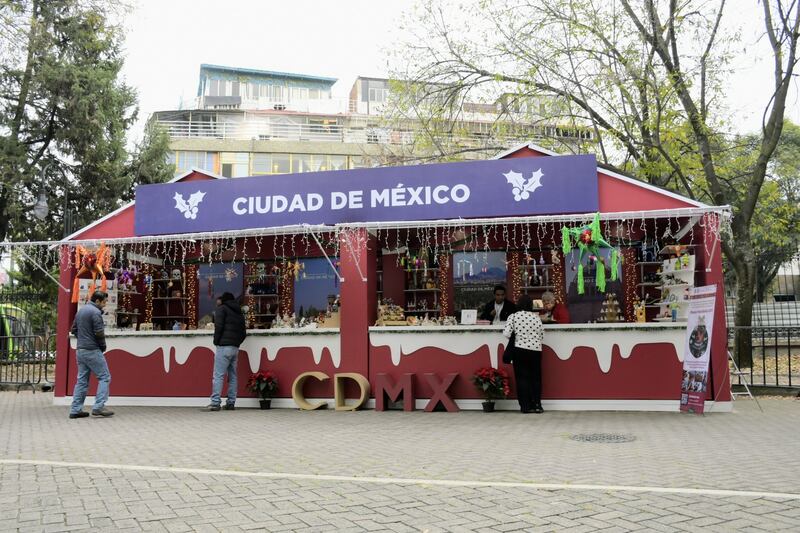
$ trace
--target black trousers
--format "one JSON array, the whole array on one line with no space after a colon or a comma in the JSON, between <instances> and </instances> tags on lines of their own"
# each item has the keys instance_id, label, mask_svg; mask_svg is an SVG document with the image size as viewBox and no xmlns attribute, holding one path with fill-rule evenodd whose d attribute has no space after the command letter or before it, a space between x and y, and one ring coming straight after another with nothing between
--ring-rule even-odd
<instances>
[{"instance_id":1,"label":"black trousers","mask_svg":"<svg viewBox=\"0 0 800 533\"><path fill-rule=\"evenodd\" d=\"M514 373L517 386L517 395L521 410L525 411L530 410L541 404L541 391L542 387L541 368L541 351L534 351L515 347L513 363Z\"/></svg>"}]
</instances>

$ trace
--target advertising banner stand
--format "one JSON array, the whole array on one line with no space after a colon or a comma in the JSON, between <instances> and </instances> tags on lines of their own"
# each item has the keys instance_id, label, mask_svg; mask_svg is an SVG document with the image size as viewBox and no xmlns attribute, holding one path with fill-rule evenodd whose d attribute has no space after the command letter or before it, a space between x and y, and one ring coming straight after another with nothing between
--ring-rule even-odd
<instances>
[{"instance_id":1,"label":"advertising banner stand","mask_svg":"<svg viewBox=\"0 0 800 533\"><path fill-rule=\"evenodd\" d=\"M683 372L681 387L680 411L703 414L708 381L708 370L709 366L716 296L716 285L696 287L690 290L685 347L684 351Z\"/></svg>"}]
</instances>

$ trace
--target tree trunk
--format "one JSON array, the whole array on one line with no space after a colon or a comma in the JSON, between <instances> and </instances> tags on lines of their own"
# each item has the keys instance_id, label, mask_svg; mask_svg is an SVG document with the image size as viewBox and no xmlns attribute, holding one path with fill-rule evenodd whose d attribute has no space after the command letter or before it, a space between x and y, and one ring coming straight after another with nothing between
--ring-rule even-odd
<instances>
[{"instance_id":1,"label":"tree trunk","mask_svg":"<svg viewBox=\"0 0 800 533\"><path fill-rule=\"evenodd\" d=\"M737 362L740 368L750 368L752 365L752 330L748 327L752 325L753 303L753 288L747 279L737 276L737 288L735 322L734 351Z\"/></svg>"},{"instance_id":2,"label":"tree trunk","mask_svg":"<svg viewBox=\"0 0 800 533\"><path fill-rule=\"evenodd\" d=\"M755 260L753 248L749 235L745 234L744 236L734 236L734 252L729 258L734 267L736 274L736 301L734 347L734 352L739 368L750 368L752 364L752 319L755 290ZM738 233L735 228L733 233Z\"/></svg>"}]
</instances>

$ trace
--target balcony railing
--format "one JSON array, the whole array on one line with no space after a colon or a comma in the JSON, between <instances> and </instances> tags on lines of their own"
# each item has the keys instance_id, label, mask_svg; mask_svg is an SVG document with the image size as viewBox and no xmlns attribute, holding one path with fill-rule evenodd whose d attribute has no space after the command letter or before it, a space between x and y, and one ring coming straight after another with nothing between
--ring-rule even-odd
<instances>
[{"instance_id":1,"label":"balcony railing","mask_svg":"<svg viewBox=\"0 0 800 533\"><path fill-rule=\"evenodd\" d=\"M292 124L271 123L255 121L210 123L206 122L172 121L159 120L155 123L166 130L171 139L198 139L285 141L330 142L364 144L413 145L419 143L419 136L416 132L395 130L379 127L354 128L340 125ZM473 134L441 136L442 141L465 147L488 147L509 146L543 139L542 135L531 133L524 136L496 136L490 133L477 133Z\"/></svg>"}]
</instances>

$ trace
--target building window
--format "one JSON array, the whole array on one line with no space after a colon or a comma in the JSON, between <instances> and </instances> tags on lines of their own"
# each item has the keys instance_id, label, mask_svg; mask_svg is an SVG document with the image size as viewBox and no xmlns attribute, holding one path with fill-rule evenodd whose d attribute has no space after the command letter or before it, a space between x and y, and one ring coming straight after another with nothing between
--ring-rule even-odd
<instances>
[{"instance_id":1,"label":"building window","mask_svg":"<svg viewBox=\"0 0 800 533\"><path fill-rule=\"evenodd\" d=\"M285 174L290 172L290 158L289 154L272 154L272 174Z\"/></svg>"},{"instance_id":2,"label":"building window","mask_svg":"<svg viewBox=\"0 0 800 533\"><path fill-rule=\"evenodd\" d=\"M176 173L182 173L194 168L214 172L213 152L189 151L176 151L174 157L175 167Z\"/></svg>"},{"instance_id":3,"label":"building window","mask_svg":"<svg viewBox=\"0 0 800 533\"><path fill-rule=\"evenodd\" d=\"M291 100L307 100L309 95L309 91L307 88L297 87L292 87L291 90Z\"/></svg>"},{"instance_id":4,"label":"building window","mask_svg":"<svg viewBox=\"0 0 800 533\"><path fill-rule=\"evenodd\" d=\"M254 153L251 158L252 162L252 175L258 175L271 174L271 169L272 161L271 154L265 153Z\"/></svg>"},{"instance_id":5,"label":"building window","mask_svg":"<svg viewBox=\"0 0 800 533\"><path fill-rule=\"evenodd\" d=\"M220 154L220 160L221 172L223 176L235 178L238 177L244 177L249 175L249 153L243 152L229 152Z\"/></svg>"},{"instance_id":6,"label":"building window","mask_svg":"<svg viewBox=\"0 0 800 533\"><path fill-rule=\"evenodd\" d=\"M370 102L382 103L386 101L388 97L388 89L382 88L369 88L368 98Z\"/></svg>"}]
</instances>

